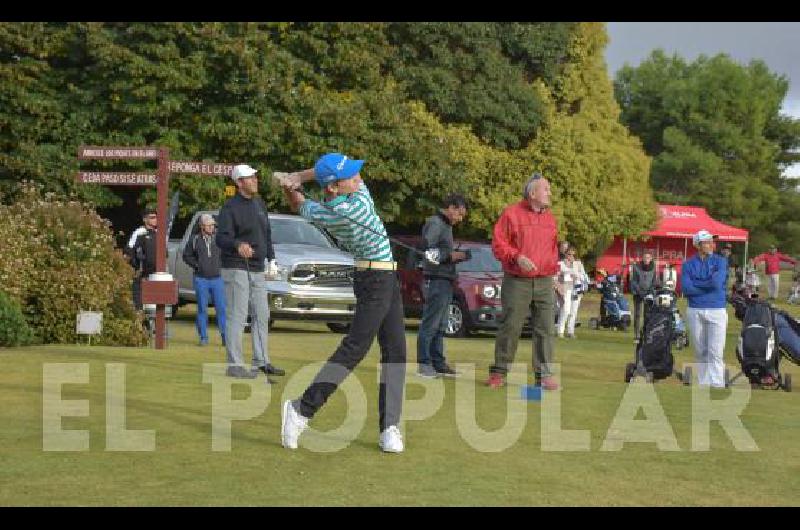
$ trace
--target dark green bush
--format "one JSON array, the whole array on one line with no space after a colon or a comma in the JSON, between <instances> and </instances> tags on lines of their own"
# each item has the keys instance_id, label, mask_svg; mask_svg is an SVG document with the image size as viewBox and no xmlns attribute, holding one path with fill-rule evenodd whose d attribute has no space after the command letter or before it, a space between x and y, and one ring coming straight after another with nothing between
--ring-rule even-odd
<instances>
[{"instance_id":1,"label":"dark green bush","mask_svg":"<svg viewBox=\"0 0 800 530\"><path fill-rule=\"evenodd\" d=\"M35 335L26 321L19 303L4 292L0 290L0 346L22 346L30 344L35 341Z\"/></svg>"}]
</instances>

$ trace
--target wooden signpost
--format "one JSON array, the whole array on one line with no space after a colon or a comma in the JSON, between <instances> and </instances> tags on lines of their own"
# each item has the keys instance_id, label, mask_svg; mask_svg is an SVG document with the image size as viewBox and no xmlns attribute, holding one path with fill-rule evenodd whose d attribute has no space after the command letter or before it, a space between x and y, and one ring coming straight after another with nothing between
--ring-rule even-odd
<instances>
[{"instance_id":1,"label":"wooden signpost","mask_svg":"<svg viewBox=\"0 0 800 530\"><path fill-rule=\"evenodd\" d=\"M141 304L156 304L156 320L155 349L165 349L166 327L165 306L178 304L178 289L177 282L167 270L167 201L170 173L186 173L216 176L231 176L234 165L205 162L183 161L170 161L168 148L149 147L80 146L78 154L78 160L106 159L104 160L121 159L158 160L157 174L146 173L102 172L81 171L75 176L78 182L88 184L131 186L157 186L157 215L159 224L156 245L156 272L141 282Z\"/></svg>"}]
</instances>

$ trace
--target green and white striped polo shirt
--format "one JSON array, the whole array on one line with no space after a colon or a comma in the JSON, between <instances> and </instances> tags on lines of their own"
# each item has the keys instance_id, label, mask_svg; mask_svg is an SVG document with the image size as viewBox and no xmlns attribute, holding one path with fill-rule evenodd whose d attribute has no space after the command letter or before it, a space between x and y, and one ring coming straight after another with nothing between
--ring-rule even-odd
<instances>
[{"instance_id":1,"label":"green and white striped polo shirt","mask_svg":"<svg viewBox=\"0 0 800 530\"><path fill-rule=\"evenodd\" d=\"M357 192L337 197L322 204L309 200L303 201L298 213L306 219L324 226L348 252L353 254L356 260L385 261L393 261L388 235L382 222L375 210L374 202L366 186L362 181ZM372 230L368 230L360 225L368 226Z\"/></svg>"}]
</instances>

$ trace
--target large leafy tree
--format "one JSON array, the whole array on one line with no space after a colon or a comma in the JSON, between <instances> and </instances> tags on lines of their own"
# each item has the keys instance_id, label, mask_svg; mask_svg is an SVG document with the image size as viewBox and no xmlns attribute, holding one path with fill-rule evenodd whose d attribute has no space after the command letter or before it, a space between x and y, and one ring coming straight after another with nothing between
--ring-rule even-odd
<instances>
[{"instance_id":1,"label":"large leafy tree","mask_svg":"<svg viewBox=\"0 0 800 530\"><path fill-rule=\"evenodd\" d=\"M588 251L617 232L635 234L651 226L655 212L647 183L648 159L620 123L602 57L606 39L603 24L519 23L354 24L344 23L96 23L0 24L0 186L26 177L44 184L46 190L78 195L106 208L120 202L113 191L97 186L75 186L72 177L77 168L76 149L79 144L157 145L170 147L172 159L200 159L251 163L265 174L271 171L309 167L320 153L333 149L369 160L365 170L381 213L394 231L416 230L449 191L464 191L474 205L460 234L486 238L504 205L519 199L519 186L534 169L546 172L553 182L564 235ZM171 186L182 191L181 215L222 204L225 182L217 177L177 176ZM263 181L262 193L272 209L285 209L281 194ZM96 168L153 168L153 163L90 162ZM147 190L139 202L152 201L153 190Z\"/></svg>"},{"instance_id":2,"label":"large leafy tree","mask_svg":"<svg viewBox=\"0 0 800 530\"><path fill-rule=\"evenodd\" d=\"M796 193L782 176L787 166L798 159L796 150L800 145L800 122L779 114L788 88L787 77L771 72L760 59L743 66L724 54L711 57L701 56L691 64L675 54L671 58L658 49L637 67L625 66L618 72L615 83L615 95L622 109L622 120L641 140L648 154L653 157L650 179L657 199L663 202L701 205L721 220L750 229L755 250L761 250L769 243L777 243L787 250L800 250L792 233L791 222Z\"/></svg>"}]
</instances>

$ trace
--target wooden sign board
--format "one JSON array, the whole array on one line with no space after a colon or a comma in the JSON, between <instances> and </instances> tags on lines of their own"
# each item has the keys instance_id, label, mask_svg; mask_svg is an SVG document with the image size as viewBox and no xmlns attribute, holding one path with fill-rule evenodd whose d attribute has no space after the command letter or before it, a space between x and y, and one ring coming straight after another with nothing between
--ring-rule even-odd
<instances>
[{"instance_id":1,"label":"wooden sign board","mask_svg":"<svg viewBox=\"0 0 800 530\"><path fill-rule=\"evenodd\" d=\"M172 173L187 173L204 175L229 177L232 173L234 164L222 164L207 162L183 161L169 161L169 171Z\"/></svg>"},{"instance_id":2,"label":"wooden sign board","mask_svg":"<svg viewBox=\"0 0 800 530\"><path fill-rule=\"evenodd\" d=\"M157 184L157 175L144 173L126 173L104 172L79 172L76 177L77 182L88 184L118 185L139 186L151 186Z\"/></svg>"},{"instance_id":3,"label":"wooden sign board","mask_svg":"<svg viewBox=\"0 0 800 530\"><path fill-rule=\"evenodd\" d=\"M122 147L100 146L80 146L78 156L79 159L158 159L158 148L150 147Z\"/></svg>"}]
</instances>

